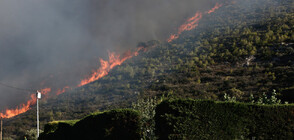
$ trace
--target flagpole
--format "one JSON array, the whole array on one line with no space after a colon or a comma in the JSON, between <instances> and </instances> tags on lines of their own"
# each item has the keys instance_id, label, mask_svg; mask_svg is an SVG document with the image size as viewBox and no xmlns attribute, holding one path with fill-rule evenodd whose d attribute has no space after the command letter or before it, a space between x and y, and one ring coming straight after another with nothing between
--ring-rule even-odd
<instances>
[{"instance_id":1,"label":"flagpole","mask_svg":"<svg viewBox=\"0 0 294 140\"><path fill-rule=\"evenodd\" d=\"M3 119L2 121L3 118L1 116L1 122L0 135L0 140L2 140L2 131Z\"/></svg>"},{"instance_id":2,"label":"flagpole","mask_svg":"<svg viewBox=\"0 0 294 140\"><path fill-rule=\"evenodd\" d=\"M41 92L37 91L36 95L37 99L37 138L39 138L39 99L41 99Z\"/></svg>"}]
</instances>

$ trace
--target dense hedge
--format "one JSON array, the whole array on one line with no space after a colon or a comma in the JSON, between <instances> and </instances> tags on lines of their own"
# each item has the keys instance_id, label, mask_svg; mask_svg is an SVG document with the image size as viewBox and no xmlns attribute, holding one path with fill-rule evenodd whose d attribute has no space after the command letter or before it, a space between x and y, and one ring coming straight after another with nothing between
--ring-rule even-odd
<instances>
[{"instance_id":1,"label":"dense hedge","mask_svg":"<svg viewBox=\"0 0 294 140\"><path fill-rule=\"evenodd\" d=\"M141 135L140 128L141 128L140 115L135 111L127 109L122 109L120 110L113 110L101 113L94 113L75 123L66 121L60 122L53 122L46 125L44 131L40 136L39 140L44 140L79 139L83 140L106 139L122 139L135 140L140 139Z\"/></svg>"},{"instance_id":2,"label":"dense hedge","mask_svg":"<svg viewBox=\"0 0 294 140\"><path fill-rule=\"evenodd\" d=\"M156 122L156 133L160 139L253 139L294 139L294 105L259 105L240 103L207 101L185 100L171 100L169 101L165 101L158 105L156 109L156 114L155 118Z\"/></svg>"},{"instance_id":3,"label":"dense hedge","mask_svg":"<svg viewBox=\"0 0 294 140\"><path fill-rule=\"evenodd\" d=\"M70 120L66 121L54 121L47 124L46 124L44 128L44 132L41 134L39 139L43 140L54 139L70 139L71 137L70 133L73 129L73 125L79 120Z\"/></svg>"}]
</instances>

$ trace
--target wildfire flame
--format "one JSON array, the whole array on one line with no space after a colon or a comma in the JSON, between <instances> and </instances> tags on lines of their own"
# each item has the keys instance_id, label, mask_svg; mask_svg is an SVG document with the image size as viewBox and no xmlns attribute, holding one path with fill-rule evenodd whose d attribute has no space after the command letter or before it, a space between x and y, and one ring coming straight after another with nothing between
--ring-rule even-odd
<instances>
[{"instance_id":1,"label":"wildfire flame","mask_svg":"<svg viewBox=\"0 0 294 140\"><path fill-rule=\"evenodd\" d=\"M0 117L3 118L10 118L25 112L29 110L31 108L29 107L35 104L37 100L36 98L36 94L31 94L30 98L31 97L32 98L28 101L27 102L27 103L21 105L15 109L6 109L5 113L0 113ZM51 92L51 88L46 88L39 91L44 95L45 95L50 92Z\"/></svg>"},{"instance_id":2,"label":"wildfire flame","mask_svg":"<svg viewBox=\"0 0 294 140\"><path fill-rule=\"evenodd\" d=\"M168 41L169 43L178 38L179 38L179 35L183 33L181 32L188 31L189 31L196 28L197 27L199 22L202 18L203 14L202 12L196 12L194 16L190 18L183 24L178 28L177 34L175 34L169 35L171 36L167 39L167 43ZM218 9L222 6L224 5L220 4L216 3L216 4L213 8L206 12L205 13L209 14L214 12L214 11Z\"/></svg>"},{"instance_id":3,"label":"wildfire flame","mask_svg":"<svg viewBox=\"0 0 294 140\"><path fill-rule=\"evenodd\" d=\"M214 6L211 10L207 11L207 14L211 14L212 13L216 11L214 10L216 10L223 6L222 4L216 3L215 8Z\"/></svg>"},{"instance_id":4,"label":"wildfire flame","mask_svg":"<svg viewBox=\"0 0 294 140\"><path fill-rule=\"evenodd\" d=\"M91 76L87 78L82 80L78 86L79 87L87 84L97 80L107 75L108 75L109 71L115 67L115 66L120 65L126 60L138 55L140 50L146 51L147 50L143 47L138 47L137 50L133 52L129 51L125 52L122 58L120 55L113 52L109 52L109 59L108 61L101 59L100 60L101 67L98 69L92 72Z\"/></svg>"},{"instance_id":5,"label":"wildfire flame","mask_svg":"<svg viewBox=\"0 0 294 140\"><path fill-rule=\"evenodd\" d=\"M68 89L71 88L69 86L65 86L62 90L60 89L57 90L56 95L59 95L63 93Z\"/></svg>"},{"instance_id":6,"label":"wildfire flame","mask_svg":"<svg viewBox=\"0 0 294 140\"><path fill-rule=\"evenodd\" d=\"M202 17L202 13L201 12L197 12L194 16L190 18L183 24L178 28L178 30L177 34L174 34L170 35L170 36L167 40L167 42L170 42L180 37L178 36L183 33L182 32L191 30L197 27L199 22Z\"/></svg>"}]
</instances>

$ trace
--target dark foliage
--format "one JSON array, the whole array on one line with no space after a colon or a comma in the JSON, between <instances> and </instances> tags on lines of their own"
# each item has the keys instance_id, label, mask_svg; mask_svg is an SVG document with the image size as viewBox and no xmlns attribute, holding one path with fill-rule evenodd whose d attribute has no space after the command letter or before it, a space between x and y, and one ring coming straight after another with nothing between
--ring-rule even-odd
<instances>
[{"instance_id":1,"label":"dark foliage","mask_svg":"<svg viewBox=\"0 0 294 140\"><path fill-rule=\"evenodd\" d=\"M156 133L160 139L255 139L294 139L294 105L257 105L245 103L220 102L210 101L184 100L170 100L163 102L157 106L155 119L156 123Z\"/></svg>"},{"instance_id":2,"label":"dark foliage","mask_svg":"<svg viewBox=\"0 0 294 140\"><path fill-rule=\"evenodd\" d=\"M140 139L141 135L140 128L141 128L140 115L136 112L132 110L123 109L119 110L113 110L102 113L95 113L88 116L72 125L67 122L62 122L50 123L45 126L45 130L42 134L39 139L42 140L55 140L76 139L87 140L106 139L104 140L121 139L136 140Z\"/></svg>"}]
</instances>

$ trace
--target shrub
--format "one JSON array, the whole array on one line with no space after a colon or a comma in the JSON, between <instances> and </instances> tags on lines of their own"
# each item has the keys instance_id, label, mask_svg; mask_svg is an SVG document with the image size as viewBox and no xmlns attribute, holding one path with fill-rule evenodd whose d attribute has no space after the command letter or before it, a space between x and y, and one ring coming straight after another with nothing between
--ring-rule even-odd
<instances>
[{"instance_id":1,"label":"shrub","mask_svg":"<svg viewBox=\"0 0 294 140\"><path fill-rule=\"evenodd\" d=\"M141 135L140 128L141 128L140 117L139 113L135 111L127 109L124 109L120 110L113 110L102 113L96 113L89 116L76 123L74 126L74 132L77 136L74 137L80 139L85 139L89 140L94 139L124 139L135 140L140 139Z\"/></svg>"},{"instance_id":2,"label":"shrub","mask_svg":"<svg viewBox=\"0 0 294 140\"><path fill-rule=\"evenodd\" d=\"M59 140L70 139L71 137L71 132L74 130L72 129L73 125L79 120L68 120L66 121L54 121L49 123L44 126L44 132L40 134L39 140L53 140L51 139Z\"/></svg>"},{"instance_id":3,"label":"shrub","mask_svg":"<svg viewBox=\"0 0 294 140\"><path fill-rule=\"evenodd\" d=\"M260 105L244 103L222 102L208 101L186 100L167 100L157 106L155 119L156 123L156 135L161 139L250 139L254 138L261 139L293 139L294 135L294 105Z\"/></svg>"},{"instance_id":4,"label":"shrub","mask_svg":"<svg viewBox=\"0 0 294 140\"><path fill-rule=\"evenodd\" d=\"M141 127L140 116L138 112L128 109L122 109L118 110L114 110L108 111L101 113L100 112L91 114L83 119L74 123L74 125L67 123L62 122L50 123L45 126L45 132L40 136L39 140L47 140L52 139L56 140L67 139L84 139L88 140L101 139L122 139L135 140L140 139L141 135L140 129Z\"/></svg>"}]
</instances>

